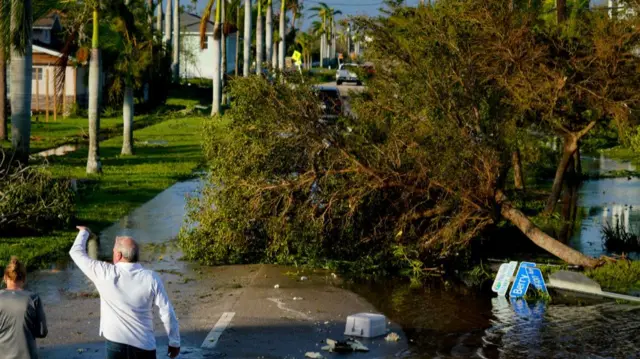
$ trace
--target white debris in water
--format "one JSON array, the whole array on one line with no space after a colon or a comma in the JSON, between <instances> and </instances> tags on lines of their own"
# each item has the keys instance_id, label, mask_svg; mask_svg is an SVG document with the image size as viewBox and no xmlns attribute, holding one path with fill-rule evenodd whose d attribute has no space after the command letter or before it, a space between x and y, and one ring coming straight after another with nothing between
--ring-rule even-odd
<instances>
[{"instance_id":1,"label":"white debris in water","mask_svg":"<svg viewBox=\"0 0 640 359\"><path fill-rule=\"evenodd\" d=\"M308 279L309 278L305 276L301 276L303 277L300 277L300 281L307 281Z\"/></svg>"},{"instance_id":2,"label":"white debris in water","mask_svg":"<svg viewBox=\"0 0 640 359\"><path fill-rule=\"evenodd\" d=\"M279 284L275 284L277 285L274 285L274 289L279 289L280 288Z\"/></svg>"},{"instance_id":3,"label":"white debris in water","mask_svg":"<svg viewBox=\"0 0 640 359\"><path fill-rule=\"evenodd\" d=\"M309 352L305 353L305 358L318 359L322 359L324 358L320 353L316 352Z\"/></svg>"},{"instance_id":4,"label":"white debris in water","mask_svg":"<svg viewBox=\"0 0 640 359\"><path fill-rule=\"evenodd\" d=\"M293 300L296 301L300 301L304 299L301 297L294 297Z\"/></svg>"},{"instance_id":5,"label":"white debris in water","mask_svg":"<svg viewBox=\"0 0 640 359\"><path fill-rule=\"evenodd\" d=\"M331 273L332 278L335 279L337 278L337 275L335 273Z\"/></svg>"},{"instance_id":6,"label":"white debris in water","mask_svg":"<svg viewBox=\"0 0 640 359\"><path fill-rule=\"evenodd\" d=\"M386 342L387 341L390 342L396 342L400 340L400 336L397 334L393 332L389 334L385 337Z\"/></svg>"}]
</instances>

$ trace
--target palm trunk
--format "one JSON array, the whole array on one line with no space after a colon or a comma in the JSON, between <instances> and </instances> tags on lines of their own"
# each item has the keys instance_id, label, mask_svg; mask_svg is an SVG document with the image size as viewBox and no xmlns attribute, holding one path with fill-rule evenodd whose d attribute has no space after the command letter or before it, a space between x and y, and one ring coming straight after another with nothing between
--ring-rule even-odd
<instances>
[{"instance_id":1,"label":"palm trunk","mask_svg":"<svg viewBox=\"0 0 640 359\"><path fill-rule=\"evenodd\" d=\"M162 0L157 0L156 11L156 31L160 33L161 34L163 29L162 28L162 19L163 15L162 6L163 5Z\"/></svg>"},{"instance_id":2,"label":"palm trunk","mask_svg":"<svg viewBox=\"0 0 640 359\"><path fill-rule=\"evenodd\" d=\"M227 36L225 35L226 15L226 4L227 0L221 0L220 2L221 14L220 18L221 34L221 40L220 38L221 46L221 57L220 76L221 90L221 103L226 105L226 100L224 91L226 84L225 79L227 72L227 48L226 44L227 40Z\"/></svg>"},{"instance_id":3,"label":"palm trunk","mask_svg":"<svg viewBox=\"0 0 640 359\"><path fill-rule=\"evenodd\" d=\"M274 43L271 61L272 63L272 67L274 70L278 68L278 42Z\"/></svg>"},{"instance_id":4,"label":"palm trunk","mask_svg":"<svg viewBox=\"0 0 640 359\"><path fill-rule=\"evenodd\" d=\"M133 132L134 110L134 100L133 87L128 83L125 88L124 94L123 107L123 144L121 152L122 155L133 155Z\"/></svg>"},{"instance_id":5,"label":"palm trunk","mask_svg":"<svg viewBox=\"0 0 640 359\"><path fill-rule=\"evenodd\" d=\"M284 70L285 65L286 47L286 40L285 42L286 34L286 0L281 0L281 9L279 21L279 34L280 38L278 54L278 67L281 71Z\"/></svg>"},{"instance_id":6,"label":"palm trunk","mask_svg":"<svg viewBox=\"0 0 640 359\"><path fill-rule=\"evenodd\" d=\"M557 19L558 25L566 20L566 0L556 0Z\"/></svg>"},{"instance_id":7,"label":"palm trunk","mask_svg":"<svg viewBox=\"0 0 640 359\"><path fill-rule=\"evenodd\" d=\"M212 117L220 113L221 91L221 71L220 67L221 63L221 39L220 18L221 20L220 11L221 13L220 4L220 0L218 0L218 6L216 6L216 15L213 34L213 92Z\"/></svg>"},{"instance_id":8,"label":"palm trunk","mask_svg":"<svg viewBox=\"0 0 640 359\"><path fill-rule=\"evenodd\" d=\"M261 6L262 0L258 0L258 4L256 24L256 72L259 76L262 72L263 50L264 45L263 42L263 29L262 8Z\"/></svg>"},{"instance_id":9,"label":"palm trunk","mask_svg":"<svg viewBox=\"0 0 640 359\"><path fill-rule=\"evenodd\" d=\"M147 0L148 14L148 18L147 20L150 27L150 29L153 25L153 21L154 17L153 16L154 0Z\"/></svg>"},{"instance_id":10,"label":"palm trunk","mask_svg":"<svg viewBox=\"0 0 640 359\"><path fill-rule=\"evenodd\" d=\"M250 69L251 62L251 43L252 23L251 4L251 0L245 0L245 12L244 35L244 41L243 64L243 76L248 78Z\"/></svg>"},{"instance_id":11,"label":"palm trunk","mask_svg":"<svg viewBox=\"0 0 640 359\"><path fill-rule=\"evenodd\" d=\"M101 173L101 165L99 153L100 112L99 105L100 89L101 57L98 38L99 20L99 14L97 8L93 10L93 37L89 73L89 106L88 110L89 122L89 148L86 172L90 174L95 173Z\"/></svg>"},{"instance_id":12,"label":"palm trunk","mask_svg":"<svg viewBox=\"0 0 640 359\"><path fill-rule=\"evenodd\" d=\"M172 41L173 61L171 66L172 70L173 82L178 84L180 80L180 70L179 66L180 60L180 15L179 0L174 0L173 17L173 37Z\"/></svg>"},{"instance_id":13,"label":"palm trunk","mask_svg":"<svg viewBox=\"0 0 640 359\"><path fill-rule=\"evenodd\" d=\"M269 0L266 11L266 32L265 36L266 54L266 61L268 62L272 59L273 45L273 13L272 0Z\"/></svg>"},{"instance_id":14,"label":"palm trunk","mask_svg":"<svg viewBox=\"0 0 640 359\"><path fill-rule=\"evenodd\" d=\"M173 3L172 5L173 0L167 0L166 8L165 13L165 24L164 32L163 41L165 45L165 48L169 49L172 44L172 29L173 15L172 17L173 9Z\"/></svg>"},{"instance_id":15,"label":"palm trunk","mask_svg":"<svg viewBox=\"0 0 640 359\"><path fill-rule=\"evenodd\" d=\"M580 252L573 249L551 237L541 230L522 213L511 204L503 193L499 191L496 195L496 201L500 207L500 212L503 217L508 220L517 227L532 241L537 245L552 254L570 264L581 266L587 268L591 268L595 267L599 264L598 260L585 255Z\"/></svg>"},{"instance_id":16,"label":"palm trunk","mask_svg":"<svg viewBox=\"0 0 640 359\"><path fill-rule=\"evenodd\" d=\"M236 8L237 13L236 24L238 29L236 35L236 39L235 60L235 76L239 76L239 59L240 39L242 36L242 31L239 26L241 18L241 14L240 7Z\"/></svg>"},{"instance_id":17,"label":"palm trunk","mask_svg":"<svg viewBox=\"0 0 640 359\"><path fill-rule=\"evenodd\" d=\"M321 36L320 41L321 42L320 47L320 67L323 68L324 66L324 32Z\"/></svg>"},{"instance_id":18,"label":"palm trunk","mask_svg":"<svg viewBox=\"0 0 640 359\"><path fill-rule=\"evenodd\" d=\"M6 109L7 89L6 83L7 79L7 75L6 68L7 64L4 44L2 40L3 36L0 36L0 141L7 139L7 113ZM2 4L0 0L0 6Z\"/></svg>"},{"instance_id":19,"label":"palm trunk","mask_svg":"<svg viewBox=\"0 0 640 359\"><path fill-rule=\"evenodd\" d=\"M16 49L13 43L10 47L11 59L11 104L12 146L16 154L16 158L21 162L27 164L30 150L31 113L32 69L32 32L27 30L26 34L25 49ZM23 5L23 13L19 13L18 7L12 7L11 12L11 33L19 31L23 28L32 29L32 4L31 0L24 0Z\"/></svg>"}]
</instances>

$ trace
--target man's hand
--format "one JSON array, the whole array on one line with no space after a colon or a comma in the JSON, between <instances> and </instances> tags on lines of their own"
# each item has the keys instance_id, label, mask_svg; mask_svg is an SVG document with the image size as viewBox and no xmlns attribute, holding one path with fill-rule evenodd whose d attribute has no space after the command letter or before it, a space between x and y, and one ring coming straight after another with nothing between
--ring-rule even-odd
<instances>
[{"instance_id":1,"label":"man's hand","mask_svg":"<svg viewBox=\"0 0 640 359\"><path fill-rule=\"evenodd\" d=\"M90 234L91 234L91 230L87 227L83 226L76 226L76 227L79 231L83 231L84 230L88 232Z\"/></svg>"},{"instance_id":2,"label":"man's hand","mask_svg":"<svg viewBox=\"0 0 640 359\"><path fill-rule=\"evenodd\" d=\"M176 347L168 346L168 350L167 355L171 358L175 358L178 356L180 352L180 348L178 347Z\"/></svg>"}]
</instances>

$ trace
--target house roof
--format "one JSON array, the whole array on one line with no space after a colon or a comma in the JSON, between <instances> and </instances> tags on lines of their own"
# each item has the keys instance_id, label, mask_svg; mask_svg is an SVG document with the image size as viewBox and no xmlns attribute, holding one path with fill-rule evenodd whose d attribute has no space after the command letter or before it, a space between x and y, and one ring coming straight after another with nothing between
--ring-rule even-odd
<instances>
[{"instance_id":1,"label":"house roof","mask_svg":"<svg viewBox=\"0 0 640 359\"><path fill-rule=\"evenodd\" d=\"M33 26L34 29L50 30L54 28L56 25L60 26L59 17L58 11L54 10L46 15L34 21Z\"/></svg>"},{"instance_id":2,"label":"house roof","mask_svg":"<svg viewBox=\"0 0 640 359\"><path fill-rule=\"evenodd\" d=\"M183 28L185 32L194 33L199 33L200 29L201 17L197 15L190 13L184 12L180 14L180 22L181 28ZM213 31L214 24L212 21L208 21L207 28L207 33L212 35Z\"/></svg>"}]
</instances>

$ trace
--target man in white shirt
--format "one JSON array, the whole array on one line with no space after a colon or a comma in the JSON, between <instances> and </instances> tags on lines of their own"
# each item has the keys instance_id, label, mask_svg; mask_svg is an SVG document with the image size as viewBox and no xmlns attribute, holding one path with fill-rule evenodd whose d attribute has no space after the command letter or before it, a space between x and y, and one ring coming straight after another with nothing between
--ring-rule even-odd
<instances>
[{"instance_id":1,"label":"man in white shirt","mask_svg":"<svg viewBox=\"0 0 640 359\"><path fill-rule=\"evenodd\" d=\"M100 335L106 339L107 359L137 359L156 358L156 344L153 326L153 305L158 306L160 316L169 339L168 355L171 359L177 357L180 351L180 343L179 326L175 313L159 276L151 270L144 269L137 261L139 252L136 242L131 237L117 237L113 250L113 264L92 259L86 253L86 242L90 235L89 228L78 226L79 232L70 251L71 258L82 271L95 285L100 295L101 307Z\"/></svg>"}]
</instances>

